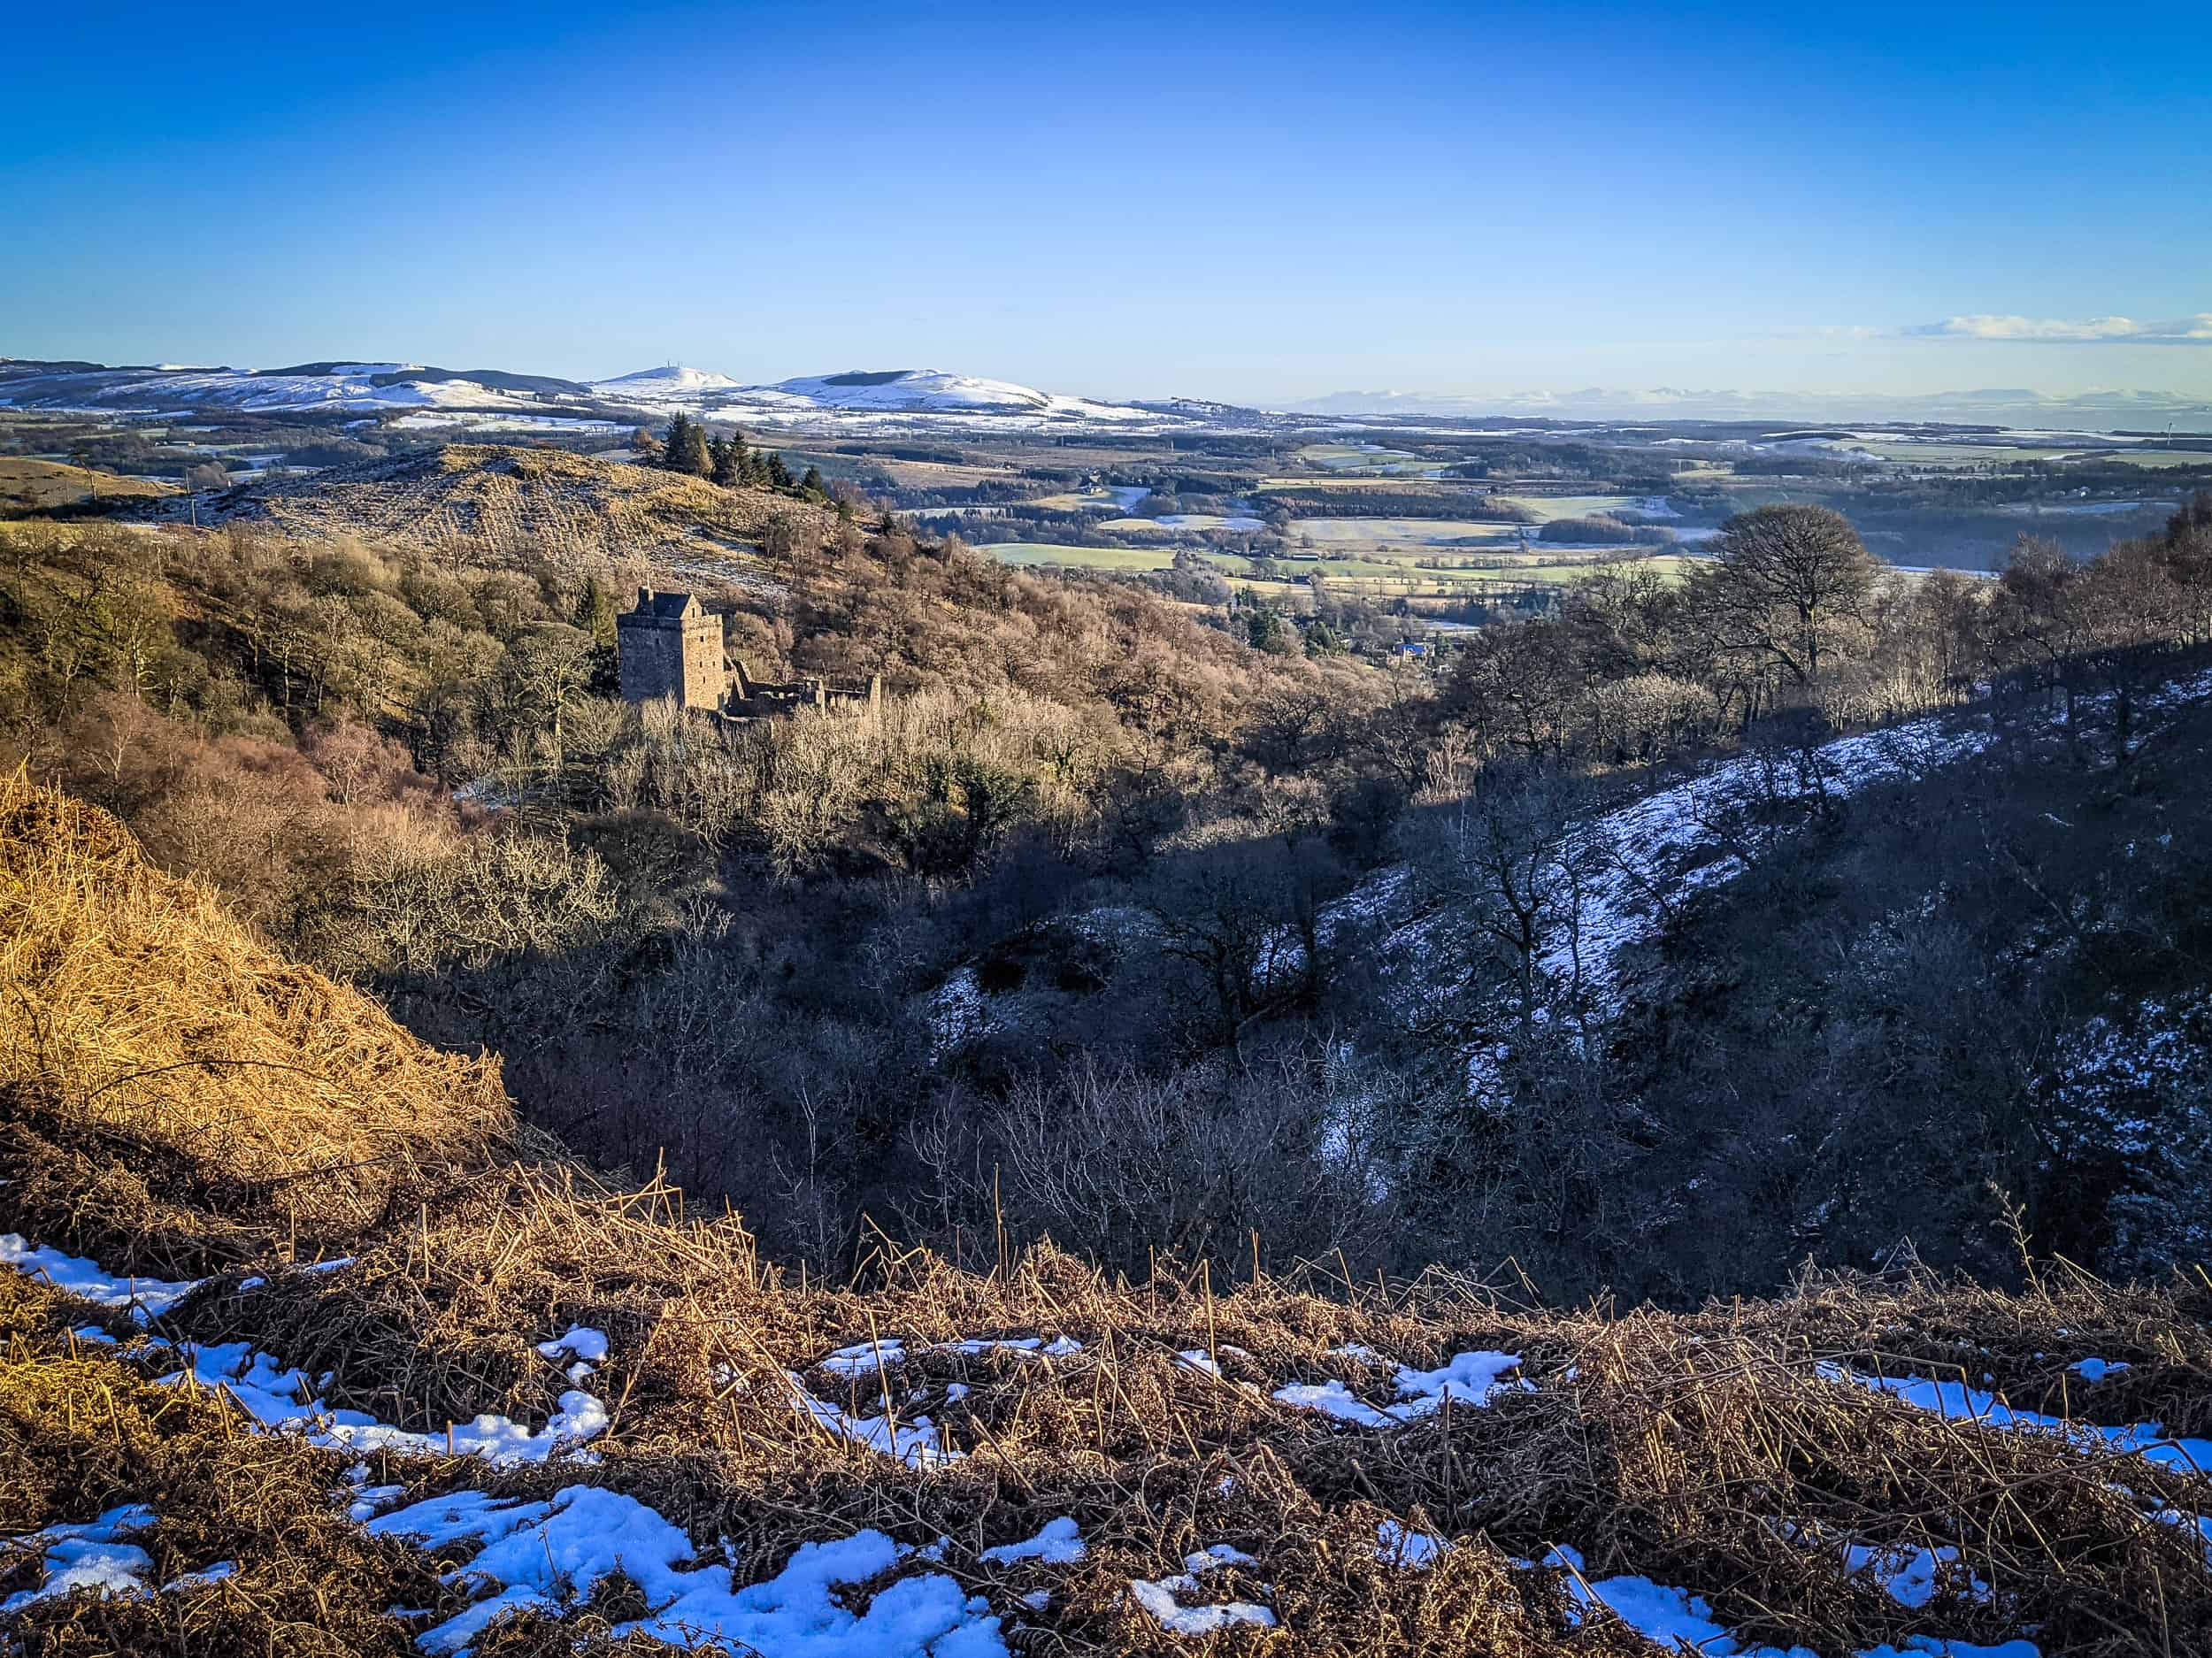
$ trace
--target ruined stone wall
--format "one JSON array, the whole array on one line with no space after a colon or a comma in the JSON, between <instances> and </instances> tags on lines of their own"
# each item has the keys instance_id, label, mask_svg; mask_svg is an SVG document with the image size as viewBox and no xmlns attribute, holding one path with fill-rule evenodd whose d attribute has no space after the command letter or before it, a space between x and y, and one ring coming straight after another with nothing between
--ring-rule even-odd
<instances>
[{"instance_id":1,"label":"ruined stone wall","mask_svg":"<svg viewBox=\"0 0 2212 1658\"><path fill-rule=\"evenodd\" d=\"M726 683L724 658L722 622L717 615L706 614L686 619L680 633L681 702L684 707L712 710L721 707Z\"/></svg>"}]
</instances>

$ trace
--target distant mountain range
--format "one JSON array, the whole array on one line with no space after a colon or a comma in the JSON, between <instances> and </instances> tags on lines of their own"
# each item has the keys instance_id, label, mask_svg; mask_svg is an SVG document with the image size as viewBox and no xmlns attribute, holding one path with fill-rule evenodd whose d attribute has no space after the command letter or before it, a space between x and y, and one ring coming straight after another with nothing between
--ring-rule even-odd
<instances>
[{"instance_id":1,"label":"distant mountain range","mask_svg":"<svg viewBox=\"0 0 2212 1658\"><path fill-rule=\"evenodd\" d=\"M1684 390L1540 392L1494 395L1347 391L1308 400L1281 412L1187 398L1114 403L1051 393L1013 383L933 370L853 371L751 386L701 368L669 365L589 382L489 369L453 370L396 362L324 361L259 370L165 365L136 366L0 358L0 408L89 411L144 416L213 410L265 415L342 413L367 418L413 414L416 423L460 427L664 418L680 409L706 419L787 429L843 431L963 426L1001 429L1111 428L1125 431L1309 426L1331 420L1523 418L1565 421L1678 421L1922 422L2043 427L2212 432L2212 399L2139 390L2055 396L2021 389L1966 391L1911 397Z\"/></svg>"},{"instance_id":2,"label":"distant mountain range","mask_svg":"<svg viewBox=\"0 0 2212 1658\"><path fill-rule=\"evenodd\" d=\"M1590 388L1578 391L1470 395L1377 391L1336 393L1296 403L1296 411L1332 416L1467 418L1498 417L1574 420L1791 420L1817 422L1925 423L2131 429L2159 428L2170 421L2186 430L2212 431L2212 395L2192 396L2154 391L2114 390L2060 396L2022 388L1970 390L1916 395L1835 395L1663 388L1641 391Z\"/></svg>"},{"instance_id":3,"label":"distant mountain range","mask_svg":"<svg viewBox=\"0 0 2212 1658\"><path fill-rule=\"evenodd\" d=\"M1224 416L1243 413L1225 405L1118 404L1049 393L1015 384L932 370L854 371L749 387L723 374L674 365L588 382L483 369L453 370L398 363L320 362L264 370L173 365L126 366L0 358L0 407L152 415L206 409L261 414L441 411L440 424L470 424L444 416L526 414L541 418L661 417L681 409L703 418L779 426L865 426L923 419L1044 426L1154 427L1196 423L1217 408Z\"/></svg>"},{"instance_id":4,"label":"distant mountain range","mask_svg":"<svg viewBox=\"0 0 2212 1658\"><path fill-rule=\"evenodd\" d=\"M591 384L592 392L612 402L693 407L737 418L784 416L805 417L828 411L868 414L993 416L1059 422L1119 424L1158 419L1157 413L1137 405L1112 403L1052 394L1005 381L964 376L936 370L855 371L823 376L797 378L764 386L744 386L725 376L687 368L651 369Z\"/></svg>"}]
</instances>

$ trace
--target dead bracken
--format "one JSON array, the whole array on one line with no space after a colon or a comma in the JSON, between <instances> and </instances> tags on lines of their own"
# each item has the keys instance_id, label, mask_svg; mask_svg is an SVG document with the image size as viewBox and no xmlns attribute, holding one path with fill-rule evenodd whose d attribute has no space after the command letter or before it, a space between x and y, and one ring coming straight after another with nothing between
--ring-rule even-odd
<instances>
[{"instance_id":1,"label":"dead bracken","mask_svg":"<svg viewBox=\"0 0 2212 1658\"><path fill-rule=\"evenodd\" d=\"M1151 1652L1627 1654L1699 1630L1753 1647L1857 1653L1945 1640L2013 1653L2178 1654L2212 1641L2211 1479L2187 1462L1947 1416L1849 1378L1918 1376L2080 1424L2162 1423L2177 1444L2212 1427L2205 1286L2115 1287L2058 1265L2011 1295L1902 1270L1885 1279L1809 1275L1787 1296L1701 1309L1540 1309L1463 1274L1362 1285L1312 1263L1221 1291L1210 1267L1164 1256L1146 1283L1110 1277L1046 1245L971 1272L879 1235L848 1282L825 1284L764 1260L739 1218L691 1215L669 1185L602 1178L518 1130L489 1064L434 1054L358 997L256 945L200 889L147 869L114 821L16 779L0 792L0 957L8 966L0 1230L109 1276L204 1281L147 1324L17 1270L1 1274L0 1597L23 1597L0 1630L25 1653L351 1653L649 1651L687 1618L770 1643L815 1616L893 1652ZM580 1390L604 1406L604 1428L527 1462L445 1454L444 1431L488 1412L537 1429ZM101 1592L38 1593L59 1571L45 1527L86 1525L134 1504L150 1510ZM274 1405L223 1371L231 1343L317 1402ZM626 1539L627 1565L561 1549L587 1520ZM1285 1401L1331 1386L1386 1423ZM346 1412L419 1439L334 1442Z\"/></svg>"}]
</instances>

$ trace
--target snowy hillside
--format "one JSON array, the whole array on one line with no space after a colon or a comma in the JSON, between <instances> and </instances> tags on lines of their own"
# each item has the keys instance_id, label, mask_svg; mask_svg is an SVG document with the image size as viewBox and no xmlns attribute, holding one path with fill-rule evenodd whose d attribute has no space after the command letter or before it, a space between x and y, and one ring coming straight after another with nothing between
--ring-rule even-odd
<instances>
[{"instance_id":1,"label":"snowy hillside","mask_svg":"<svg viewBox=\"0 0 2212 1658\"><path fill-rule=\"evenodd\" d=\"M565 388L569 383L477 370L481 378L404 363L329 363L264 371L227 368L121 368L0 360L0 407L96 410L114 413L154 413L197 409L221 409L252 413L331 411L360 412L432 408L481 409L536 407L545 397L518 387Z\"/></svg>"},{"instance_id":2,"label":"snowy hillside","mask_svg":"<svg viewBox=\"0 0 2212 1658\"><path fill-rule=\"evenodd\" d=\"M992 412L1105 421L1142 420L1144 413L1130 407L1048 393L1010 382L959 375L936 370L913 370L887 372L855 372L819 377L803 377L750 391L758 399L792 398L822 408L895 412Z\"/></svg>"},{"instance_id":3,"label":"snowy hillside","mask_svg":"<svg viewBox=\"0 0 2212 1658\"><path fill-rule=\"evenodd\" d=\"M1911 720L1886 729L1839 738L1780 763L1769 754L1724 760L1601 814L1563 825L1555 838L1529 846L1517 873L1537 902L1540 980L1594 1022L1621 1011L1623 956L1657 934L1667 915L1700 892L1742 873L1747 847L1788 830L1767 820L1771 807L1812 798L1838 802L1866 788L1921 775L1980 752L1993 738L1985 712ZM1409 1023L1419 1022L1463 992L1464 969L1448 945L1466 925L1467 884L1460 871L1394 864L1377 871L1318 916L1318 938L1335 948L1362 929L1373 933L1392 1006ZM941 1059L980 1038L1033 1021L1035 997L985 994L972 966L951 973L927 1004ZM1118 906L1069 917L1066 926L1128 950L1158 948L1157 920L1144 911ZM1304 970L1303 947L1290 929L1279 929L1254 954L1254 972L1263 981L1287 983ZM2173 695L2212 691L2209 679L2176 689Z\"/></svg>"},{"instance_id":4,"label":"snowy hillside","mask_svg":"<svg viewBox=\"0 0 2212 1658\"><path fill-rule=\"evenodd\" d=\"M664 418L680 409L706 418L772 426L861 431L910 426L981 425L999 430L1089 426L1152 431L1210 419L1206 405L1125 405L1051 393L1013 383L933 370L854 371L749 386L721 372L671 364L587 383L491 370L452 371L400 362L324 362L267 370L193 366L125 367L0 358L0 408L89 411L144 416L201 410L263 414L438 410L485 415L523 409L555 415L585 415L626 411Z\"/></svg>"},{"instance_id":5,"label":"snowy hillside","mask_svg":"<svg viewBox=\"0 0 2212 1658\"><path fill-rule=\"evenodd\" d=\"M740 383L729 377L708 371L672 365L663 367L641 370L607 380L588 383L591 391L609 400L629 403L695 401L705 395L737 388Z\"/></svg>"},{"instance_id":6,"label":"snowy hillside","mask_svg":"<svg viewBox=\"0 0 2212 1658\"><path fill-rule=\"evenodd\" d=\"M860 371L795 378L772 384L744 386L720 373L670 365L591 383L591 393L609 403L661 411L686 409L704 417L776 425L869 426L890 419L978 420L1032 426L1073 424L1119 426L1181 424L1178 414L1049 393L1014 383L933 370Z\"/></svg>"}]
</instances>

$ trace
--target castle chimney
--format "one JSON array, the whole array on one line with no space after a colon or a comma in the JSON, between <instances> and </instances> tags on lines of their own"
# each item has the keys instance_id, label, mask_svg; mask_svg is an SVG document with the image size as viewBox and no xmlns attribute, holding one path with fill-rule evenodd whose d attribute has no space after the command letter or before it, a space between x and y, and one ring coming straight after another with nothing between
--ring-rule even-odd
<instances>
[{"instance_id":1,"label":"castle chimney","mask_svg":"<svg viewBox=\"0 0 2212 1658\"><path fill-rule=\"evenodd\" d=\"M642 610L650 609L654 596L654 589L649 586L641 586L639 589L639 600L638 608Z\"/></svg>"}]
</instances>

